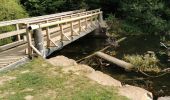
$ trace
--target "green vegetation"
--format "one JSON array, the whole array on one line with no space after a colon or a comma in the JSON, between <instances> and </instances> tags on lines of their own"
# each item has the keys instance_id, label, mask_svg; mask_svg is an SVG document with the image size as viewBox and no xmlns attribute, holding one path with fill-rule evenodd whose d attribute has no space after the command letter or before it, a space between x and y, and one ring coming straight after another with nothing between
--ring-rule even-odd
<instances>
[{"instance_id":1,"label":"green vegetation","mask_svg":"<svg viewBox=\"0 0 170 100\"><path fill-rule=\"evenodd\" d=\"M120 96L116 93L116 89L112 87L102 86L93 81L90 80L82 76L75 75L71 73L69 74L63 74L59 67L55 67L46 62L42 59L38 58L40 59L35 59L29 63L15 70L10 71L5 73L1 73L0 82L0 99L7 100L22 100L27 97L31 96L35 100L87 100L126 100L126 98ZM3 83L2 79L7 80Z\"/></svg>"},{"instance_id":2,"label":"green vegetation","mask_svg":"<svg viewBox=\"0 0 170 100\"><path fill-rule=\"evenodd\" d=\"M27 13L20 4L18 0L0 0L0 16L1 14L0 19L0 21L4 21L16 19L27 17L28 17L28 14ZM15 29L15 26L6 26L4 27L0 27L0 33L2 33L10 31ZM0 40L0 46L8 43L12 42L12 39L14 38L5 38L7 39Z\"/></svg>"},{"instance_id":3,"label":"green vegetation","mask_svg":"<svg viewBox=\"0 0 170 100\"><path fill-rule=\"evenodd\" d=\"M24 0L20 0L21 2L24 6L28 12L31 16L37 16L41 15L52 14L57 12L68 11L80 9L85 8L87 8L87 6L85 2L83 1L85 0L77 0L79 1L75 0L26 0L28 1Z\"/></svg>"},{"instance_id":4,"label":"green vegetation","mask_svg":"<svg viewBox=\"0 0 170 100\"><path fill-rule=\"evenodd\" d=\"M0 21L3 21L17 19L27 17L28 15L24 9L22 7L17 0L0 0L0 13L1 17L0 15Z\"/></svg>"},{"instance_id":5,"label":"green vegetation","mask_svg":"<svg viewBox=\"0 0 170 100\"><path fill-rule=\"evenodd\" d=\"M144 55L125 55L123 59L128 62L129 62L134 65L136 70L148 72L160 72L160 69L158 65L159 60L157 59L155 55L151 55L147 54L146 55L142 56Z\"/></svg>"}]
</instances>

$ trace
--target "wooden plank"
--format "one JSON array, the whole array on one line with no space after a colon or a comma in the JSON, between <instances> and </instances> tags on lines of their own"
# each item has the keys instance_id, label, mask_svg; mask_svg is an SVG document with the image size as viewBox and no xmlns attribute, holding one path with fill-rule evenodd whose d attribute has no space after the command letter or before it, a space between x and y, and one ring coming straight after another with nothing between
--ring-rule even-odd
<instances>
[{"instance_id":1,"label":"wooden plank","mask_svg":"<svg viewBox=\"0 0 170 100\"><path fill-rule=\"evenodd\" d=\"M12 32L1 33L0 35L0 39L8 38L9 37L17 35L22 34L26 32L26 29L20 29L22 30L10 31Z\"/></svg>"},{"instance_id":2,"label":"wooden plank","mask_svg":"<svg viewBox=\"0 0 170 100\"><path fill-rule=\"evenodd\" d=\"M18 41L4 45L5 46L0 46L0 52L10 49L15 47L26 43L26 41L21 40L19 41Z\"/></svg>"},{"instance_id":3,"label":"wooden plank","mask_svg":"<svg viewBox=\"0 0 170 100\"><path fill-rule=\"evenodd\" d=\"M44 56L32 45L29 46L40 56ZM32 54L31 53L31 55L32 55Z\"/></svg>"},{"instance_id":4,"label":"wooden plank","mask_svg":"<svg viewBox=\"0 0 170 100\"><path fill-rule=\"evenodd\" d=\"M26 55L24 54L19 54L16 52L9 52L8 54L10 55L5 54L7 55L4 54L0 55L0 61L3 59L17 59L22 57ZM14 53L14 54L13 55L13 53ZM15 55L15 53L16 53L16 54Z\"/></svg>"}]
</instances>

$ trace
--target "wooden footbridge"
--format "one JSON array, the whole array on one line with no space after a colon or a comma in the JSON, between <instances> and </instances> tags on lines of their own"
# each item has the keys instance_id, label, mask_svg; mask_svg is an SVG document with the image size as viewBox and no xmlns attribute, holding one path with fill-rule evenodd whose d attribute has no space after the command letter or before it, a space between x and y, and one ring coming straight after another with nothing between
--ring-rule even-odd
<instances>
[{"instance_id":1,"label":"wooden footbridge","mask_svg":"<svg viewBox=\"0 0 170 100\"><path fill-rule=\"evenodd\" d=\"M12 39L12 42L0 46L0 71L5 70L9 68L14 67L19 64L23 63L28 60L34 56L39 56L46 57L55 51L58 50L72 42L82 37L100 27L101 27L102 23L103 23L102 12L99 8L98 9L89 11L83 10L70 11L61 13L36 17L21 19L8 21L0 22L0 33L4 29L9 27L11 28L12 27L11 31L5 31L0 34L0 42L4 41L8 39Z\"/></svg>"}]
</instances>

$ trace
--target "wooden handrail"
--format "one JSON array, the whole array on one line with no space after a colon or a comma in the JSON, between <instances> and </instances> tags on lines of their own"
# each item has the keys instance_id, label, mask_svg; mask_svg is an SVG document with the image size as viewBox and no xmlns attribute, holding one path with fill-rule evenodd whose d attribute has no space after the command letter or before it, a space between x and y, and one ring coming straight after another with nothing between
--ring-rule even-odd
<instances>
[{"instance_id":1,"label":"wooden handrail","mask_svg":"<svg viewBox=\"0 0 170 100\"><path fill-rule=\"evenodd\" d=\"M30 24L34 23L32 24L40 22L44 22L48 20L48 21L53 20L60 19L62 16L62 19L72 16L73 18L74 16L77 17L77 15L82 14L87 14L91 12L100 12L100 9L95 9L97 10L85 11L79 12L71 14L67 14L59 16L52 17L38 20L31 21L29 22Z\"/></svg>"},{"instance_id":2,"label":"wooden handrail","mask_svg":"<svg viewBox=\"0 0 170 100\"><path fill-rule=\"evenodd\" d=\"M59 16L70 14L81 12L86 10L85 9L81 9L81 10L70 11L66 12L56 13L57 14L45 15L36 17L26 18L16 20L4 21L0 22L0 27L7 26L15 24L24 23L26 23L37 20L48 18Z\"/></svg>"},{"instance_id":3,"label":"wooden handrail","mask_svg":"<svg viewBox=\"0 0 170 100\"><path fill-rule=\"evenodd\" d=\"M35 30L33 29L43 28L55 25L59 24L68 23L74 21L80 20L84 18L92 17L92 16L100 14L102 12L97 12L99 13L95 13L87 15L74 18L67 19L54 22L48 23L37 25L33 25L29 26L29 30Z\"/></svg>"}]
</instances>

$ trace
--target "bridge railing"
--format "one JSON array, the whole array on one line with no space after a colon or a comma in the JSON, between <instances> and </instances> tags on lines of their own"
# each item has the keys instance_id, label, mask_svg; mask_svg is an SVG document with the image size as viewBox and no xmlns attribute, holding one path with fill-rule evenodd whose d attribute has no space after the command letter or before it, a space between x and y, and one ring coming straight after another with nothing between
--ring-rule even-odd
<instances>
[{"instance_id":1,"label":"bridge railing","mask_svg":"<svg viewBox=\"0 0 170 100\"><path fill-rule=\"evenodd\" d=\"M102 16L102 11L99 10L101 9L97 9L95 10L87 11L73 14L62 16L61 16L58 18L51 19L43 23L36 24L36 21L33 25L29 24L27 25L28 29L27 31L28 47L28 52L29 56L32 56L34 51L37 55L44 56L44 54L42 54L41 50L38 50L34 45L32 39L33 41L32 33L34 30L38 30L42 31L39 33L43 34L43 37L46 37L46 42L43 46L42 48L47 47L48 49L51 45L51 43L55 45L54 46L58 47L60 45L58 45L54 42L56 41L51 38L53 34L52 35L53 31L52 33L53 26L59 33L58 35L60 38L60 42L62 42L64 41L64 37L68 40L66 41L71 41L72 39L73 38L69 38L67 34L66 36L65 30L70 30L70 35L71 37L75 35L75 34L79 36L82 31L86 31L89 28L93 28L89 25L96 25L95 23L100 21ZM36 34L35 32L34 34Z\"/></svg>"},{"instance_id":2,"label":"bridge railing","mask_svg":"<svg viewBox=\"0 0 170 100\"><path fill-rule=\"evenodd\" d=\"M26 34L25 35L26 31L26 25L29 24L38 24L43 22L46 21L57 18L61 16L64 16L77 13L81 12L85 12L85 9L83 9L81 10L70 11L66 12L60 13L48 15L35 17L29 18L20 19L16 20L6 21L0 22L0 29L3 29L1 30L0 31L0 42L2 42L4 40L9 38L14 40L16 41L12 41L9 43L7 43L3 45L0 45L0 52L15 47L19 45L25 44L27 42L26 39L27 38L24 38ZM3 30L5 29L3 28L12 28L11 31L1 31Z\"/></svg>"}]
</instances>

